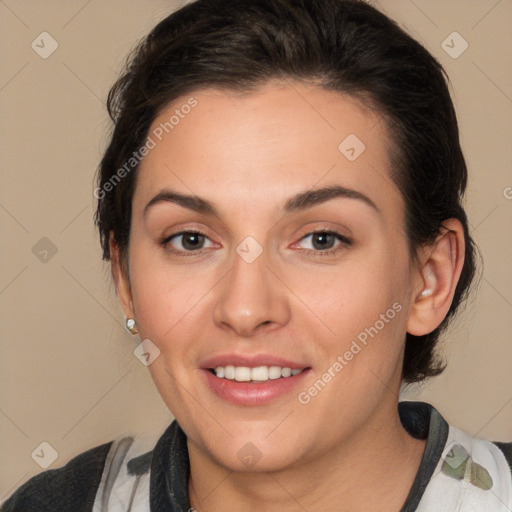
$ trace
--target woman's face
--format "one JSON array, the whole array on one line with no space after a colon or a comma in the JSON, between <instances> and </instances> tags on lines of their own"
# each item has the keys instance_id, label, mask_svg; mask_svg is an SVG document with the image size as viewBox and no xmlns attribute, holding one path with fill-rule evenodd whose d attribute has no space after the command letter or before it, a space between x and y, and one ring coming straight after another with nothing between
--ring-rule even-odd
<instances>
[{"instance_id":1,"label":"woman's face","mask_svg":"<svg viewBox=\"0 0 512 512\"><path fill-rule=\"evenodd\" d=\"M419 281L410 263L404 227L404 201L390 177L389 144L383 119L348 96L311 86L272 82L255 93L245 94L208 89L183 97L173 103L153 122L149 134L153 142L141 164L133 204L129 257L130 297L125 296L125 311L136 319L141 337L158 356L148 367L161 395L194 446L216 463L236 471L279 469L313 459L356 435L365 435L395 414L408 314ZM223 366L224 377L214 375L210 369Z\"/></svg>"}]
</instances>

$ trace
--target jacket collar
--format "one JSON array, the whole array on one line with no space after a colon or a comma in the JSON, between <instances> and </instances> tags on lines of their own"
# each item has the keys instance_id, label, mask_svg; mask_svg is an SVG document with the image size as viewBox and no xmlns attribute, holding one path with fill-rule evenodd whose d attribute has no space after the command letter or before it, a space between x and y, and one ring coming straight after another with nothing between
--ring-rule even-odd
<instances>
[{"instance_id":1,"label":"jacket collar","mask_svg":"<svg viewBox=\"0 0 512 512\"><path fill-rule=\"evenodd\" d=\"M187 512L191 509L188 493L188 484L190 472L190 466L186 435L175 419L158 441L154 449L151 462L150 485L150 506L151 512ZM398 404L399 415L404 428L414 437L427 440L424 454L417 474L401 512L411 512L415 510L433 473L445 445L448 434L449 426L444 419L432 405L422 402L411 402L405 401Z\"/></svg>"}]
</instances>

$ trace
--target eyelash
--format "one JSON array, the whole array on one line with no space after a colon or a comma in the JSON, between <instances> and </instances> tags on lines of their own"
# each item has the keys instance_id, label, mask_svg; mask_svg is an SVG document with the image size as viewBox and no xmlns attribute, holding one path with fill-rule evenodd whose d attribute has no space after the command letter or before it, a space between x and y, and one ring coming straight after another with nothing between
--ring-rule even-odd
<instances>
[{"instance_id":1,"label":"eyelash","mask_svg":"<svg viewBox=\"0 0 512 512\"><path fill-rule=\"evenodd\" d=\"M341 243L333 248L326 250L306 249L303 251L307 251L308 256L318 257L327 255L331 256L335 254L341 250L343 250L352 245L352 241L348 238L340 233L334 230L323 229L319 229L308 233L301 238L299 242L312 235L319 234L327 234L334 235Z\"/></svg>"},{"instance_id":2,"label":"eyelash","mask_svg":"<svg viewBox=\"0 0 512 512\"><path fill-rule=\"evenodd\" d=\"M207 250L189 251L180 251L175 249L170 246L170 241L175 238L182 235L191 234L195 234L203 236L206 238L208 238L206 234L200 231L196 230L185 230L171 235L160 242L163 247L172 254L179 257L183 257L196 256L205 252Z\"/></svg>"},{"instance_id":3,"label":"eyelash","mask_svg":"<svg viewBox=\"0 0 512 512\"><path fill-rule=\"evenodd\" d=\"M332 255L352 245L352 240L334 230L319 229L321 230L315 230L304 235L299 241L301 241L312 235L319 234L328 234L335 235L336 237L341 243L336 247L326 250L305 249L309 256L317 257L319 256ZM175 238L184 235L191 234L195 234L209 238L206 234L197 230L185 230L171 235L162 240L160 243L167 251L176 256L181 257L197 256L207 251L209 249L194 251L182 251L174 249L170 245L170 241Z\"/></svg>"}]
</instances>

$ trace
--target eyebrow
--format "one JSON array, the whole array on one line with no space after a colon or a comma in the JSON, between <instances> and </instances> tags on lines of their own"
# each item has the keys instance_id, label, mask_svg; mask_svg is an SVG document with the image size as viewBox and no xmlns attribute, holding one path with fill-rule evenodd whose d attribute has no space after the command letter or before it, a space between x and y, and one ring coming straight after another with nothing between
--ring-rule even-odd
<instances>
[{"instance_id":1,"label":"eyebrow","mask_svg":"<svg viewBox=\"0 0 512 512\"><path fill-rule=\"evenodd\" d=\"M371 199L359 191L336 185L318 189L313 189L302 192L288 199L285 204L283 209L285 213L289 213L298 211L302 211L336 198L346 198L359 200L369 206L377 212L380 213L379 209ZM143 215L145 216L150 208L156 204L164 202L170 202L199 213L216 216L219 216L214 204L198 196L187 195L166 189L160 192L150 200L144 208Z\"/></svg>"}]
</instances>

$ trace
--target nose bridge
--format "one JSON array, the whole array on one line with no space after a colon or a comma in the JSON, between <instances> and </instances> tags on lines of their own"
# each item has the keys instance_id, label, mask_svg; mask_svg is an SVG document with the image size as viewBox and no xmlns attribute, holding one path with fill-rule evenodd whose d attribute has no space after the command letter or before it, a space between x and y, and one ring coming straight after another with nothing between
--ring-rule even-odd
<instances>
[{"instance_id":1,"label":"nose bridge","mask_svg":"<svg viewBox=\"0 0 512 512\"><path fill-rule=\"evenodd\" d=\"M246 237L234 250L232 267L226 279L215 307L215 320L218 325L229 326L239 334L249 336L261 325L276 324L282 324L287 322L289 312L286 295L282 285L268 267L270 260L266 251L253 237Z\"/></svg>"}]
</instances>

